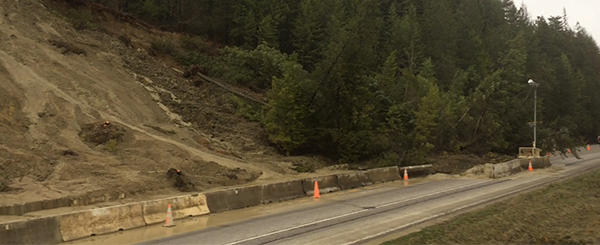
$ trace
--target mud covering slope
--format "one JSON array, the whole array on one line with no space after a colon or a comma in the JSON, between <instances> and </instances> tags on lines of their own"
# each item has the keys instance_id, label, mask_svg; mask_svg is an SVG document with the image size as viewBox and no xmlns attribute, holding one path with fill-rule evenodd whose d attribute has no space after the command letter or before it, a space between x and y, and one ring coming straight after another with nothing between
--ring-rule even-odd
<instances>
[{"instance_id":1,"label":"mud covering slope","mask_svg":"<svg viewBox=\"0 0 600 245\"><path fill-rule=\"evenodd\" d=\"M125 68L117 50L124 45L112 36L89 32L78 32L57 14L50 11L39 1L31 0L8 1L2 0L0 7L0 137L0 185L11 186L0 193L0 204L29 201L104 190L117 190L130 194L177 191L166 179L166 171L172 167L182 170L198 190L224 185L241 184L254 180L262 174L269 174L254 165L210 154L192 140L193 132L188 129L189 124L163 106L140 81L151 84L151 80ZM89 143L80 131L107 120L122 131L122 138L99 144Z\"/></svg>"}]
</instances>

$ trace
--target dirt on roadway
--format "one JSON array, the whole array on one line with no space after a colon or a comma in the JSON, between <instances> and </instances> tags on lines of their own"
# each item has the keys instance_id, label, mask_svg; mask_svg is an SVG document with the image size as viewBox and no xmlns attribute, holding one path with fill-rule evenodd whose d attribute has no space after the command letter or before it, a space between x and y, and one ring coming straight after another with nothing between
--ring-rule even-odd
<instances>
[{"instance_id":1,"label":"dirt on roadway","mask_svg":"<svg viewBox=\"0 0 600 245\"><path fill-rule=\"evenodd\" d=\"M461 215L451 220L385 243L386 245L397 244L600 244L600 171L596 171L541 189L501 202L473 212Z\"/></svg>"}]
</instances>

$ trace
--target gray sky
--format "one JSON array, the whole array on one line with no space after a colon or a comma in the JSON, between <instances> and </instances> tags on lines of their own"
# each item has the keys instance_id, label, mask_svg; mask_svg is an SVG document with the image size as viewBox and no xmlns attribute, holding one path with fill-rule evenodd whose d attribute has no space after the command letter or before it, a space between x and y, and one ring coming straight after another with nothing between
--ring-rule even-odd
<instances>
[{"instance_id":1,"label":"gray sky","mask_svg":"<svg viewBox=\"0 0 600 245\"><path fill-rule=\"evenodd\" d=\"M551 16L562 16L563 8L566 8L567 15L569 23L573 28L578 21L594 39L599 46L600 44L600 0L514 0L515 4L520 8L521 2L525 4L530 15L534 20L538 16L543 15L546 19Z\"/></svg>"}]
</instances>

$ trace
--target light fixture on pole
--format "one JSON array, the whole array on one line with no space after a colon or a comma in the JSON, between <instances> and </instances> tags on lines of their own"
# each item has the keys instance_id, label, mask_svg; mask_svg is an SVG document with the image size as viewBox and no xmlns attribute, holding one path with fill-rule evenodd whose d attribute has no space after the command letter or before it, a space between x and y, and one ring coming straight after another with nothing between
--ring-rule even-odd
<instances>
[{"instance_id":1,"label":"light fixture on pole","mask_svg":"<svg viewBox=\"0 0 600 245\"><path fill-rule=\"evenodd\" d=\"M539 86L540 85L531 79L529 79L528 84L532 86L534 89L534 115L533 128L534 132L533 149L533 157L536 157L537 154L535 154L537 150L536 146L537 134L537 89Z\"/></svg>"}]
</instances>

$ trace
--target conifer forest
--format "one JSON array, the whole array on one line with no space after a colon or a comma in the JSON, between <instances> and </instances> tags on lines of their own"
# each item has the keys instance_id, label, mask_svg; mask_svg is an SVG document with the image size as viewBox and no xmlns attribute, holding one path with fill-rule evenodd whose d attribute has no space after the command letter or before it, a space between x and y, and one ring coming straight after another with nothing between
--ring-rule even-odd
<instances>
[{"instance_id":1,"label":"conifer forest","mask_svg":"<svg viewBox=\"0 0 600 245\"><path fill-rule=\"evenodd\" d=\"M251 120L260 121L270 141L287 155L317 154L344 162L357 162L370 159L381 159L382 163L421 162L431 154L467 154L484 155L491 152L516 156L519 147L532 146L533 136L534 93L537 88L537 146L546 153L596 143L600 130L600 55L599 46L581 25L569 21L568 10L559 16L530 16L525 6L518 6L511 0L93 0L117 11L130 14L164 30L190 34L188 38L176 44L182 49L174 49L164 39L153 42L153 48L172 55L183 65L204 67L207 75L229 83L247 87L265 94L268 99L267 105L248 105L246 116ZM529 78L540 85L536 88L528 84Z\"/></svg>"}]
</instances>

